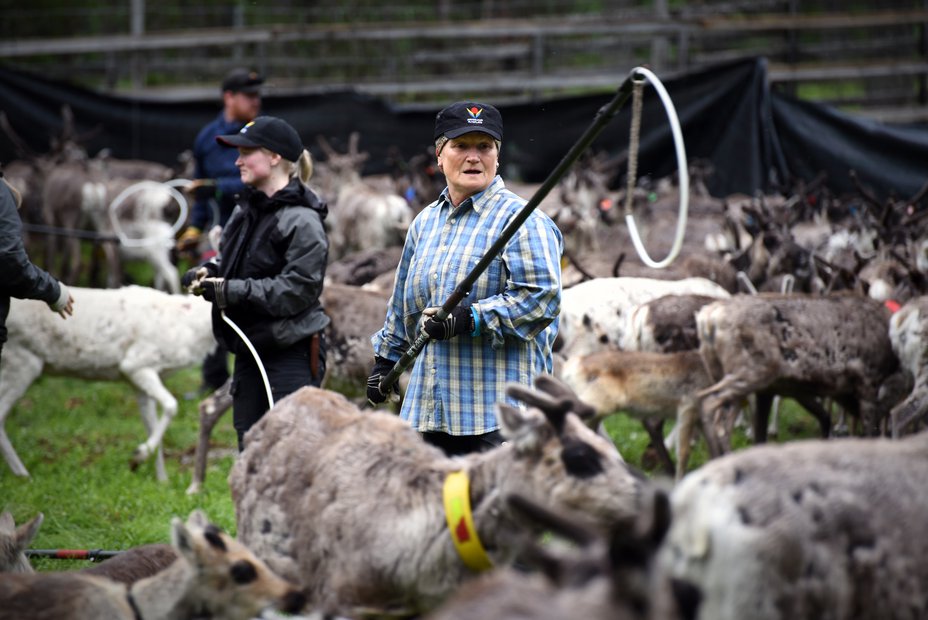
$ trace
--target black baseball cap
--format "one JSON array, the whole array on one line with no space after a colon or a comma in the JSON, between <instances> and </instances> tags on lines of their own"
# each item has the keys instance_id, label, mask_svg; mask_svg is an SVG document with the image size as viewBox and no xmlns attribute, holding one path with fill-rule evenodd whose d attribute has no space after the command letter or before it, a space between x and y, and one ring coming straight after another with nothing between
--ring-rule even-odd
<instances>
[{"instance_id":1,"label":"black baseball cap","mask_svg":"<svg viewBox=\"0 0 928 620\"><path fill-rule=\"evenodd\" d=\"M237 68L228 73L222 83L222 91L239 92L249 94L256 94L260 92L260 88L265 80L260 74L255 71L243 68Z\"/></svg>"},{"instance_id":2,"label":"black baseball cap","mask_svg":"<svg viewBox=\"0 0 928 620\"><path fill-rule=\"evenodd\" d=\"M279 154L288 161L297 162L304 149L300 136L292 126L280 118L268 116L261 116L248 123L236 134L216 136L216 141L224 146L254 148L266 148L271 151Z\"/></svg>"},{"instance_id":3,"label":"black baseball cap","mask_svg":"<svg viewBox=\"0 0 928 620\"><path fill-rule=\"evenodd\" d=\"M452 104L441 110L436 116L434 140L443 135L449 138L455 138L470 132L483 132L498 140L502 141L503 129L501 116L498 110L492 105L474 102L460 101Z\"/></svg>"}]
</instances>

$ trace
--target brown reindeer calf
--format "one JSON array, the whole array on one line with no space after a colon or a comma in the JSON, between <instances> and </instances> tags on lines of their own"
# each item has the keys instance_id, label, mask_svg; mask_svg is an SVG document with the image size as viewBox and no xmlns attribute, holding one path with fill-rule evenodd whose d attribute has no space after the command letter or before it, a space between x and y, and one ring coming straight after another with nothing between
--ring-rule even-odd
<instances>
[{"instance_id":1,"label":"brown reindeer calf","mask_svg":"<svg viewBox=\"0 0 928 620\"><path fill-rule=\"evenodd\" d=\"M712 383L696 350L667 353L611 350L569 359L564 365L561 377L576 393L578 398L596 409L597 422L614 413L622 411L640 420L646 429L669 474L675 474L678 479L685 473L694 423L698 419L699 401L696 395ZM676 439L677 462L676 469L664 445L662 426L665 419L675 420L678 425Z\"/></svg>"},{"instance_id":2,"label":"brown reindeer calf","mask_svg":"<svg viewBox=\"0 0 928 620\"><path fill-rule=\"evenodd\" d=\"M299 590L276 575L246 548L208 522L202 512L194 511L185 524L178 518L172 519L172 544L179 557L165 569L128 587L123 583L77 571L73 572L4 575L0 582L0 619L43 618L69 620L138 620L174 620L211 617L233 620L249 620L267 608L276 607L287 612L298 612L306 600Z\"/></svg>"}]
</instances>

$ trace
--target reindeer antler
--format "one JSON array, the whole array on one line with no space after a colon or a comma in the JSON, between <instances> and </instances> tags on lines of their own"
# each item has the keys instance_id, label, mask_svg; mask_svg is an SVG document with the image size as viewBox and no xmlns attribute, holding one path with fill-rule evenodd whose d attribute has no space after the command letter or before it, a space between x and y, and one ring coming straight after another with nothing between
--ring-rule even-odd
<instances>
[{"instance_id":1,"label":"reindeer antler","mask_svg":"<svg viewBox=\"0 0 928 620\"><path fill-rule=\"evenodd\" d=\"M21 159L31 160L36 158L37 154L29 148L28 144L15 131L12 126L5 111L0 111L0 127L10 140L14 147L17 157Z\"/></svg>"},{"instance_id":2,"label":"reindeer antler","mask_svg":"<svg viewBox=\"0 0 928 620\"><path fill-rule=\"evenodd\" d=\"M560 436L563 431L566 414L571 410L572 403L568 399L556 400L544 393L529 388L524 385L512 383L506 387L506 394L509 396L541 411Z\"/></svg>"}]
</instances>

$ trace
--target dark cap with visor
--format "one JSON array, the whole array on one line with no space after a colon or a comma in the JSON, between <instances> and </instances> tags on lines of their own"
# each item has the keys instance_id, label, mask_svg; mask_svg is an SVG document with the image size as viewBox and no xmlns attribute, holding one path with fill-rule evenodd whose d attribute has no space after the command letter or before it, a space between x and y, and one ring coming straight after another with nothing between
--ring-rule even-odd
<instances>
[{"instance_id":1,"label":"dark cap with visor","mask_svg":"<svg viewBox=\"0 0 928 620\"><path fill-rule=\"evenodd\" d=\"M216 141L224 146L252 148L265 148L280 155L286 160L296 163L304 149L300 136L294 128L285 121L279 118L268 116L261 116L248 123L236 134L216 136Z\"/></svg>"},{"instance_id":2,"label":"dark cap with visor","mask_svg":"<svg viewBox=\"0 0 928 620\"><path fill-rule=\"evenodd\" d=\"M443 135L451 139L456 138L467 133L476 132L486 133L497 140L502 140L503 132L503 126L501 116L498 110L491 105L474 102L461 101L452 104L441 110L436 117L434 139L437 139Z\"/></svg>"},{"instance_id":3,"label":"dark cap with visor","mask_svg":"<svg viewBox=\"0 0 928 620\"><path fill-rule=\"evenodd\" d=\"M238 68L231 71L227 74L222 84L222 90L235 93L239 92L249 94L259 94L261 86L265 80L258 72L242 68Z\"/></svg>"}]
</instances>

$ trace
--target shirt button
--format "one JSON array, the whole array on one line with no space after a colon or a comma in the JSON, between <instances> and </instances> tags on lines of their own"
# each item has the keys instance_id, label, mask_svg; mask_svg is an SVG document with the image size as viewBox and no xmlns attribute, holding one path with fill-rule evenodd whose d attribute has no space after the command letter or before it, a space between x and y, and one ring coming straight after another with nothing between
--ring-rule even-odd
<instances>
[{"instance_id":1,"label":"shirt button","mask_svg":"<svg viewBox=\"0 0 928 620\"><path fill-rule=\"evenodd\" d=\"M433 273L433 279L437 279L438 278L438 274L437 273Z\"/></svg>"}]
</instances>

